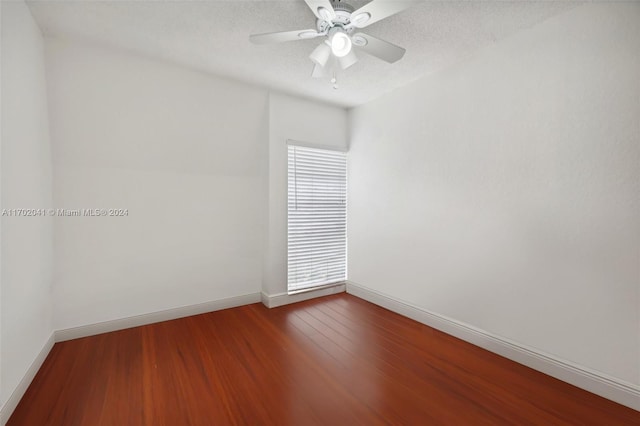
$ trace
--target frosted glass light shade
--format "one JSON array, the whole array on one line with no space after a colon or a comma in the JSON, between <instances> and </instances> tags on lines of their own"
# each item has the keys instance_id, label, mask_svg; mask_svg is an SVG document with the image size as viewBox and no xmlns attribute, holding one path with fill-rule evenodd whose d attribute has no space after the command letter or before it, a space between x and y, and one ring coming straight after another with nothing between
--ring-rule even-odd
<instances>
[{"instance_id":1,"label":"frosted glass light shade","mask_svg":"<svg viewBox=\"0 0 640 426\"><path fill-rule=\"evenodd\" d=\"M353 49L351 49L349 53L343 57L339 57L338 60L340 66L343 70L348 68L353 65L358 61L358 57Z\"/></svg>"},{"instance_id":2,"label":"frosted glass light shade","mask_svg":"<svg viewBox=\"0 0 640 426\"><path fill-rule=\"evenodd\" d=\"M336 57L340 58L346 56L351 50L352 45L351 40L349 36L343 32L335 32L331 38L331 50Z\"/></svg>"},{"instance_id":3,"label":"frosted glass light shade","mask_svg":"<svg viewBox=\"0 0 640 426\"><path fill-rule=\"evenodd\" d=\"M313 62L321 67L325 66L328 60L332 50L329 46L322 42L310 55L309 57Z\"/></svg>"}]
</instances>

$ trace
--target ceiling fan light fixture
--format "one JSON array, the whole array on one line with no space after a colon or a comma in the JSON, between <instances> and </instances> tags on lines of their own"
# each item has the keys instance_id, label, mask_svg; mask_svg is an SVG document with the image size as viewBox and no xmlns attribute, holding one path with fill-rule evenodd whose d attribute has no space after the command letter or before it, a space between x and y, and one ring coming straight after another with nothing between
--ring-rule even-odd
<instances>
[{"instance_id":1,"label":"ceiling fan light fixture","mask_svg":"<svg viewBox=\"0 0 640 426\"><path fill-rule=\"evenodd\" d=\"M326 65L332 51L331 47L324 43L322 43L316 47L309 57L314 63L321 67L323 67Z\"/></svg>"},{"instance_id":2,"label":"ceiling fan light fixture","mask_svg":"<svg viewBox=\"0 0 640 426\"><path fill-rule=\"evenodd\" d=\"M351 18L350 21L352 24L358 27L363 25L367 22L368 22L371 17L371 15L370 14L366 12L362 12Z\"/></svg>"},{"instance_id":3,"label":"ceiling fan light fixture","mask_svg":"<svg viewBox=\"0 0 640 426\"><path fill-rule=\"evenodd\" d=\"M331 38L331 51L336 57L341 58L348 55L352 47L352 43L350 37L345 33L340 31L333 34Z\"/></svg>"}]
</instances>

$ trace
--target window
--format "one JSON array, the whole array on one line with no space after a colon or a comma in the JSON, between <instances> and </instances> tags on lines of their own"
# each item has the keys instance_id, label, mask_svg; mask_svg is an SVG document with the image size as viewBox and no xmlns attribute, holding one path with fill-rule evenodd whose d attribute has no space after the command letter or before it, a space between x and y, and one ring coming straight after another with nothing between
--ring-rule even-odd
<instances>
[{"instance_id":1,"label":"window","mask_svg":"<svg viewBox=\"0 0 640 426\"><path fill-rule=\"evenodd\" d=\"M288 289L289 293L346 281L346 153L342 152L288 145Z\"/></svg>"}]
</instances>

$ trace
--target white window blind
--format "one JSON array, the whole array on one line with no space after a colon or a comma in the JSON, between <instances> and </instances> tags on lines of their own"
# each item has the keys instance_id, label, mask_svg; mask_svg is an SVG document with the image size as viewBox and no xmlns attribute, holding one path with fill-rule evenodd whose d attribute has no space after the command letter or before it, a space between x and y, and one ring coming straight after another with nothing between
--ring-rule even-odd
<instances>
[{"instance_id":1,"label":"white window blind","mask_svg":"<svg viewBox=\"0 0 640 426\"><path fill-rule=\"evenodd\" d=\"M288 291L293 292L344 281L346 276L346 153L342 152L288 145Z\"/></svg>"}]
</instances>

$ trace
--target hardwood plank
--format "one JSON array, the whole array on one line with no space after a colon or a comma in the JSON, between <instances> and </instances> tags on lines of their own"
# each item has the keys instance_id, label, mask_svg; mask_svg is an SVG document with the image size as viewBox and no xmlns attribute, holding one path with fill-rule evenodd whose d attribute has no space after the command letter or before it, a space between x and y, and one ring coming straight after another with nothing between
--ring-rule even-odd
<instances>
[{"instance_id":1,"label":"hardwood plank","mask_svg":"<svg viewBox=\"0 0 640 426\"><path fill-rule=\"evenodd\" d=\"M7 426L28 425L279 425L478 424L548 424L640 425L640 413L577 388L357 298L344 293L273 309L256 304L79 339L56 344L10 419Z\"/></svg>"}]
</instances>

